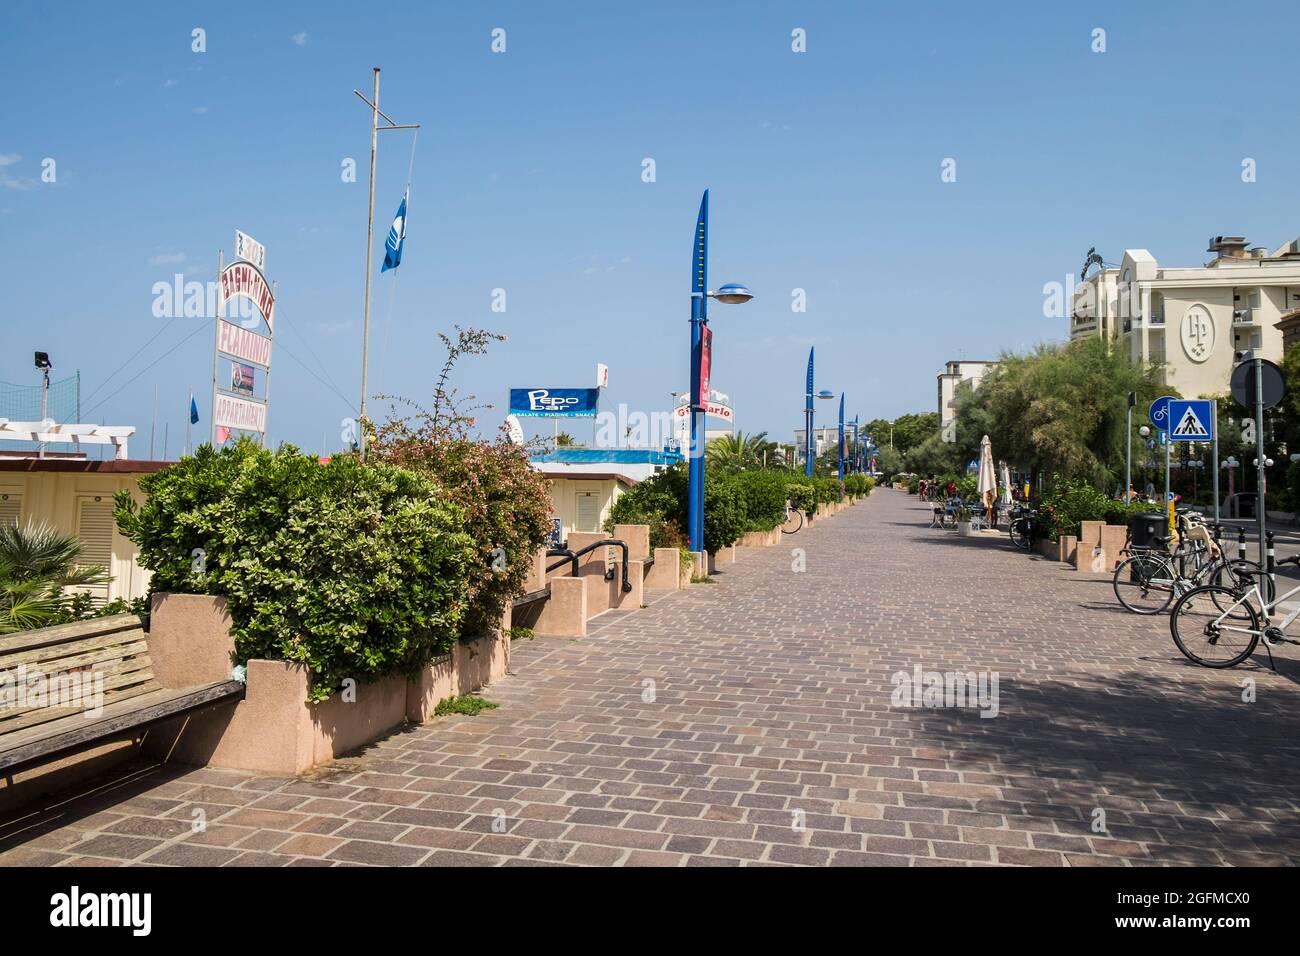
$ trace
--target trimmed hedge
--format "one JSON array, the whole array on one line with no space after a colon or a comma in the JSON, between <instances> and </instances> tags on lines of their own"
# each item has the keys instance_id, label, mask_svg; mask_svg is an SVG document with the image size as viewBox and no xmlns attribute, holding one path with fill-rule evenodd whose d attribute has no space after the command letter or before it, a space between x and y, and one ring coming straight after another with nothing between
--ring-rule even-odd
<instances>
[{"instance_id":1,"label":"trimmed hedge","mask_svg":"<svg viewBox=\"0 0 1300 956\"><path fill-rule=\"evenodd\" d=\"M140 564L152 571L151 592L185 592L225 596L232 619L236 664L257 658L305 663L312 671L311 700L324 700L348 677L364 684L396 673L411 674L452 647L467 613L470 574L477 557L474 539L462 530L466 516L431 479L390 465L361 465L355 456L337 456L326 465L287 444L272 452L245 438L216 452L208 444L165 470L141 477L142 506L126 491L117 492L115 514L120 531L140 548Z\"/></svg>"}]
</instances>

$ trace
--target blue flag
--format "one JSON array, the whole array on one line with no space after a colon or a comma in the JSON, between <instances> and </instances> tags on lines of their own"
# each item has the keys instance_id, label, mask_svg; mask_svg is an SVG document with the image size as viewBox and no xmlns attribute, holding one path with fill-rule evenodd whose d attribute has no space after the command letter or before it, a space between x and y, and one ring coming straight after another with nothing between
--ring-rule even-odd
<instances>
[{"instance_id":1,"label":"blue flag","mask_svg":"<svg viewBox=\"0 0 1300 956\"><path fill-rule=\"evenodd\" d=\"M195 424L199 422L199 415L196 402L193 396L191 396L190 419L190 424Z\"/></svg>"},{"instance_id":2,"label":"blue flag","mask_svg":"<svg viewBox=\"0 0 1300 956\"><path fill-rule=\"evenodd\" d=\"M405 225L407 205L407 193L404 196L388 234L385 244L386 253L381 272L400 266L405 234Z\"/></svg>"}]
</instances>

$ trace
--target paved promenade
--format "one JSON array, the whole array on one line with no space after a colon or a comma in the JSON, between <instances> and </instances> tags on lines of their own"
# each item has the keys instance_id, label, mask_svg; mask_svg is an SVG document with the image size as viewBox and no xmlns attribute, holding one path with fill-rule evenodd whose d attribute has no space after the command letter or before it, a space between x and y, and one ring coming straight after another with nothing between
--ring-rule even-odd
<instances>
[{"instance_id":1,"label":"paved promenade","mask_svg":"<svg viewBox=\"0 0 1300 956\"><path fill-rule=\"evenodd\" d=\"M93 793L0 826L0 863L19 865L119 864L188 865L504 864L669 865L1011 865L1300 864L1300 655L1293 646L1280 651L1278 675L1258 663L1223 672L1193 667L1173 647L1166 618L1138 618L1119 609L1107 581L1012 551L1004 542L972 542L926 526L928 517L913 497L882 489L866 502L790 538L779 548L747 551L711 585L667 595L644 610L604 617L589 638L516 641L511 676L487 689L500 708L474 718L440 718L296 780L227 771L144 766ZM974 673L985 693L946 707L895 706L919 668L920 676ZM1246 680L1254 682L1255 702L1242 702ZM197 809L207 829L192 832Z\"/></svg>"}]
</instances>

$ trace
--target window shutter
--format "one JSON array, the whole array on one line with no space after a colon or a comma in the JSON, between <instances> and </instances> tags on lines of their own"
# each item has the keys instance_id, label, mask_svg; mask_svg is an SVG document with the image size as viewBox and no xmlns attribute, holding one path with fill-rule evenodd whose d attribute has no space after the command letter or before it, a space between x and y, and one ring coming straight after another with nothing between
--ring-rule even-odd
<instances>
[{"instance_id":1,"label":"window shutter","mask_svg":"<svg viewBox=\"0 0 1300 956\"><path fill-rule=\"evenodd\" d=\"M598 493L587 491L577 491L577 531L598 531L600 516L600 497Z\"/></svg>"},{"instance_id":2,"label":"window shutter","mask_svg":"<svg viewBox=\"0 0 1300 956\"><path fill-rule=\"evenodd\" d=\"M106 498L84 498L79 501L77 535L81 545L81 552L77 562L80 567L99 567L111 573L113 522L113 501ZM109 596L107 584L84 586L85 590L97 599L107 600Z\"/></svg>"},{"instance_id":3,"label":"window shutter","mask_svg":"<svg viewBox=\"0 0 1300 956\"><path fill-rule=\"evenodd\" d=\"M14 493L0 493L0 525L8 526L19 523L21 519L21 495Z\"/></svg>"}]
</instances>

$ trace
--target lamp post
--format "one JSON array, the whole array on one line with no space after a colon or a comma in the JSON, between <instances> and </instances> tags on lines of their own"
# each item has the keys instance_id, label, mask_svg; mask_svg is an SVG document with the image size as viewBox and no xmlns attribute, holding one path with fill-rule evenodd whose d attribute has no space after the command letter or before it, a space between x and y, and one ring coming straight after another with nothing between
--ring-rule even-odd
<instances>
[{"instance_id":1,"label":"lamp post","mask_svg":"<svg viewBox=\"0 0 1300 956\"><path fill-rule=\"evenodd\" d=\"M1132 489L1131 483L1132 437L1132 419L1133 409L1136 404L1136 392L1130 391L1127 396L1127 403L1126 418L1127 422L1126 433L1126 459L1125 482L1123 493L1123 499L1126 504L1131 500L1130 493Z\"/></svg>"},{"instance_id":2,"label":"lamp post","mask_svg":"<svg viewBox=\"0 0 1300 956\"><path fill-rule=\"evenodd\" d=\"M688 534L691 552L703 551L704 505L704 437L701 433L707 405L711 356L711 335L707 321L707 299L711 297L727 304L743 304L754 296L745 286L733 283L723 285L715 292L707 289L708 217L709 192L706 188L702 198L695 232L692 262L690 387L690 442L688 472Z\"/></svg>"},{"instance_id":3,"label":"lamp post","mask_svg":"<svg viewBox=\"0 0 1300 956\"><path fill-rule=\"evenodd\" d=\"M814 347L810 347L806 376L805 399L805 475L812 478L814 469L813 463L814 391Z\"/></svg>"},{"instance_id":4,"label":"lamp post","mask_svg":"<svg viewBox=\"0 0 1300 956\"><path fill-rule=\"evenodd\" d=\"M1150 450L1150 442L1147 440L1151 432L1150 428L1145 425L1141 425L1138 431L1139 435L1148 446L1148 450Z\"/></svg>"},{"instance_id":5,"label":"lamp post","mask_svg":"<svg viewBox=\"0 0 1300 956\"><path fill-rule=\"evenodd\" d=\"M842 482L844 478L845 462L844 448L845 414L845 395L841 391L838 418L837 451L837 461L838 465L837 474L838 480Z\"/></svg>"}]
</instances>

